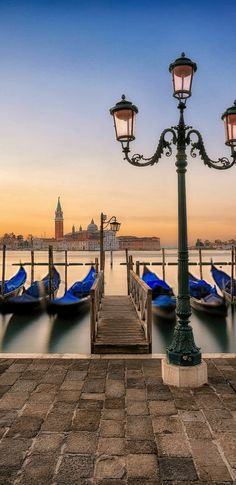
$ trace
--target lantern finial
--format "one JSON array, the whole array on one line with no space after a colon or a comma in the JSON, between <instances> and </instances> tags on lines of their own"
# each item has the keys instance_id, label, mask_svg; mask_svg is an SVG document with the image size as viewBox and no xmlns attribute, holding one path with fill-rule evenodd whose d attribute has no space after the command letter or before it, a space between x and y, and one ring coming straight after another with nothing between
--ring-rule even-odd
<instances>
[{"instance_id":1,"label":"lantern finial","mask_svg":"<svg viewBox=\"0 0 236 485\"><path fill-rule=\"evenodd\" d=\"M183 51L181 54L182 59L183 58L185 57L185 53Z\"/></svg>"},{"instance_id":2,"label":"lantern finial","mask_svg":"<svg viewBox=\"0 0 236 485\"><path fill-rule=\"evenodd\" d=\"M121 99L124 100L126 99L126 96L123 94L122 93Z\"/></svg>"}]
</instances>

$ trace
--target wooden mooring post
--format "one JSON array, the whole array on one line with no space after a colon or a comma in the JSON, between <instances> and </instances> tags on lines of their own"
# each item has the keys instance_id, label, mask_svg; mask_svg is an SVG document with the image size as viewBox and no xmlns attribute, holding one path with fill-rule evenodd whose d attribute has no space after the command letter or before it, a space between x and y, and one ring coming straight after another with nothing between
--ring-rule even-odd
<instances>
[{"instance_id":1,"label":"wooden mooring post","mask_svg":"<svg viewBox=\"0 0 236 485\"><path fill-rule=\"evenodd\" d=\"M133 261L133 257L131 254L129 257L129 269L132 270L133 270L134 262Z\"/></svg>"},{"instance_id":2,"label":"wooden mooring post","mask_svg":"<svg viewBox=\"0 0 236 485\"><path fill-rule=\"evenodd\" d=\"M165 280L165 263L166 265L165 260L165 248L162 248L162 272L164 282Z\"/></svg>"},{"instance_id":3,"label":"wooden mooring post","mask_svg":"<svg viewBox=\"0 0 236 485\"><path fill-rule=\"evenodd\" d=\"M129 296L129 259L128 250L126 247L125 251L126 261L127 279L127 290Z\"/></svg>"},{"instance_id":4,"label":"wooden mooring post","mask_svg":"<svg viewBox=\"0 0 236 485\"><path fill-rule=\"evenodd\" d=\"M51 300L53 296L52 278L53 259L53 248L50 244L49 246L48 258L49 272L49 299Z\"/></svg>"},{"instance_id":5,"label":"wooden mooring post","mask_svg":"<svg viewBox=\"0 0 236 485\"><path fill-rule=\"evenodd\" d=\"M95 266L96 272L98 275L99 267L99 262L97 256L95 259Z\"/></svg>"},{"instance_id":6,"label":"wooden mooring post","mask_svg":"<svg viewBox=\"0 0 236 485\"><path fill-rule=\"evenodd\" d=\"M65 291L67 291L67 286L68 276L67 272L68 273L67 271L68 265L67 250L65 250Z\"/></svg>"},{"instance_id":7,"label":"wooden mooring post","mask_svg":"<svg viewBox=\"0 0 236 485\"><path fill-rule=\"evenodd\" d=\"M231 254L231 302L233 302L234 294L234 253L235 251L233 246L232 245Z\"/></svg>"},{"instance_id":8,"label":"wooden mooring post","mask_svg":"<svg viewBox=\"0 0 236 485\"><path fill-rule=\"evenodd\" d=\"M199 248L199 265L200 279L203 279L202 264L202 248Z\"/></svg>"},{"instance_id":9,"label":"wooden mooring post","mask_svg":"<svg viewBox=\"0 0 236 485\"><path fill-rule=\"evenodd\" d=\"M1 294L2 298L4 296L5 286L5 275L6 259L6 246L4 243L2 250L2 275L1 290Z\"/></svg>"},{"instance_id":10,"label":"wooden mooring post","mask_svg":"<svg viewBox=\"0 0 236 485\"><path fill-rule=\"evenodd\" d=\"M35 263L34 258L34 250L31 250L31 285L33 284L34 278L34 267Z\"/></svg>"}]
</instances>

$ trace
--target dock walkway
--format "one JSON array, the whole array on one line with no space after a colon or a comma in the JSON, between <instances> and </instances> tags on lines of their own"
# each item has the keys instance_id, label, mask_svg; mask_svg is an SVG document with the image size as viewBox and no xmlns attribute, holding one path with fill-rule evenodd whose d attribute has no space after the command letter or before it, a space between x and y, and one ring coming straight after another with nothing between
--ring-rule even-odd
<instances>
[{"instance_id":1,"label":"dock walkway","mask_svg":"<svg viewBox=\"0 0 236 485\"><path fill-rule=\"evenodd\" d=\"M149 353L149 344L146 338L144 329L141 323L134 306L129 296L105 296L102 300L97 329L97 334L93 346L93 353Z\"/></svg>"}]
</instances>

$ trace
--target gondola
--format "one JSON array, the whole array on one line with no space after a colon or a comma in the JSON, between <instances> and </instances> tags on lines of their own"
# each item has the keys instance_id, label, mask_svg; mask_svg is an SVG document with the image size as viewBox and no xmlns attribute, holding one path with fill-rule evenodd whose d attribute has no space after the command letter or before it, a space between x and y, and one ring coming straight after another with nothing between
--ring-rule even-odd
<instances>
[{"instance_id":1,"label":"gondola","mask_svg":"<svg viewBox=\"0 0 236 485\"><path fill-rule=\"evenodd\" d=\"M212 264L211 269L211 273L213 278L215 282L222 292L226 300L230 302L231 304L236 305L236 281L234 278L233 281L233 288L231 282L231 278L228 274L223 271L218 269L214 264ZM233 291L231 293L231 287Z\"/></svg>"},{"instance_id":2,"label":"gondola","mask_svg":"<svg viewBox=\"0 0 236 485\"><path fill-rule=\"evenodd\" d=\"M45 303L49 298L49 294L51 289L52 294L56 294L59 287L60 281L60 275L57 271L55 267L53 267L52 270L51 285L50 289L50 276L48 273L41 281L34 281L31 286L20 295L9 298L3 302L2 307L3 313L15 313L19 314L26 313L31 313L43 309Z\"/></svg>"},{"instance_id":3,"label":"gondola","mask_svg":"<svg viewBox=\"0 0 236 485\"><path fill-rule=\"evenodd\" d=\"M90 270L86 276L82 281L75 282L64 294L61 298L56 298L52 300L47 302L47 309L50 314L56 314L60 315L69 316L73 315L77 313L81 310L89 307L89 293L92 286L95 280L96 276L96 269L92 266Z\"/></svg>"},{"instance_id":4,"label":"gondola","mask_svg":"<svg viewBox=\"0 0 236 485\"><path fill-rule=\"evenodd\" d=\"M218 294L216 288L212 286L203 279L199 279L189 273L189 281L190 303L191 307L197 311L204 312L212 315L225 316L227 315L227 308L225 298Z\"/></svg>"},{"instance_id":5,"label":"gondola","mask_svg":"<svg viewBox=\"0 0 236 485\"><path fill-rule=\"evenodd\" d=\"M175 318L176 298L171 287L163 280L160 279L156 274L151 271L145 266L144 267L142 278L145 283L152 289L152 309L154 314L159 317L166 319L171 320Z\"/></svg>"},{"instance_id":6,"label":"gondola","mask_svg":"<svg viewBox=\"0 0 236 485\"><path fill-rule=\"evenodd\" d=\"M27 275L27 274L23 266L20 266L19 270L17 272L13 277L8 280L7 279L4 283L4 289L3 294L1 298L1 300L6 300L11 297L18 295L23 288L24 285L26 281ZM2 282L0 282L0 293L2 290Z\"/></svg>"}]
</instances>

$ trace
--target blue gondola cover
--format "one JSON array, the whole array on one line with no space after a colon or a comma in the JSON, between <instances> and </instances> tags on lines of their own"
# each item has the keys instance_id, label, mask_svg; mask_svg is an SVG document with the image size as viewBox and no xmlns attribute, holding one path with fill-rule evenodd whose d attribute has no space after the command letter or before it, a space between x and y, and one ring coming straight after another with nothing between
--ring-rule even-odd
<instances>
[{"instance_id":1,"label":"blue gondola cover","mask_svg":"<svg viewBox=\"0 0 236 485\"><path fill-rule=\"evenodd\" d=\"M220 270L213 265L212 264L211 270L212 276L214 280L220 289L229 293L231 292L231 278L228 274L221 270ZM233 283L234 287L234 291L233 293L235 297L236 295L236 282L234 278Z\"/></svg>"},{"instance_id":2,"label":"blue gondola cover","mask_svg":"<svg viewBox=\"0 0 236 485\"><path fill-rule=\"evenodd\" d=\"M18 288L20 288L26 282L27 274L24 268L21 266L17 273L10 279L6 281L5 280L4 289L4 294L7 294L12 292ZM2 282L0 283L0 287L1 289Z\"/></svg>"},{"instance_id":3,"label":"blue gondola cover","mask_svg":"<svg viewBox=\"0 0 236 485\"><path fill-rule=\"evenodd\" d=\"M47 297L49 294L49 285L50 283L49 278L49 274L47 274L42 280L33 282L33 283L24 293L28 295L35 298L39 298L46 295ZM60 275L57 271L55 267L53 267L52 282L52 292L55 292L58 288L60 284L61 278L60 280Z\"/></svg>"},{"instance_id":4,"label":"blue gondola cover","mask_svg":"<svg viewBox=\"0 0 236 485\"><path fill-rule=\"evenodd\" d=\"M145 283L152 289L152 293L153 299L160 295L173 295L173 291L171 287L163 280L160 279L156 274L151 271L145 266L144 269L142 278Z\"/></svg>"}]
</instances>

